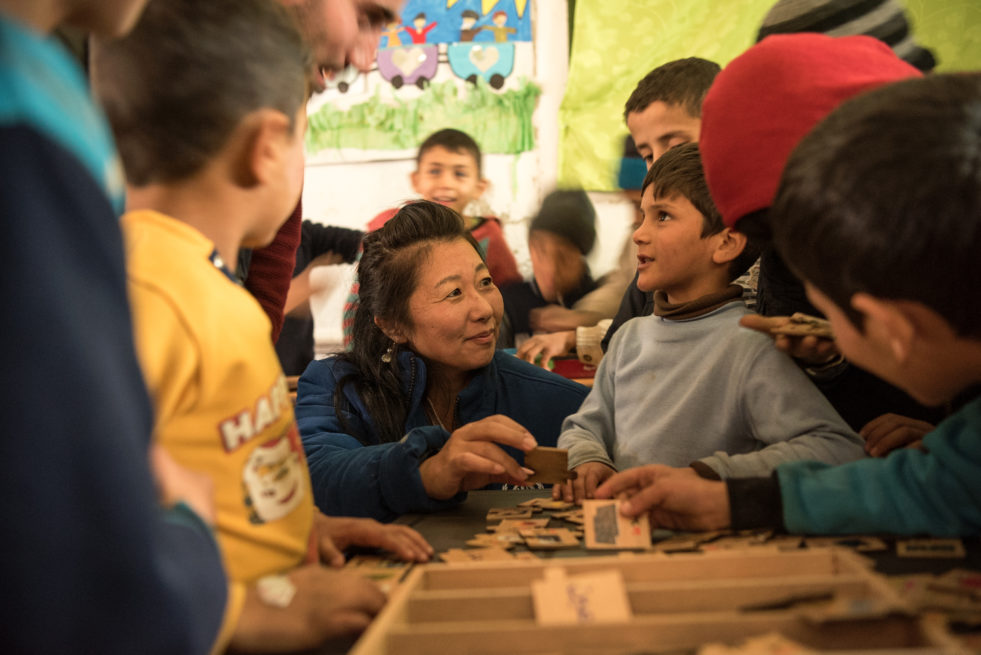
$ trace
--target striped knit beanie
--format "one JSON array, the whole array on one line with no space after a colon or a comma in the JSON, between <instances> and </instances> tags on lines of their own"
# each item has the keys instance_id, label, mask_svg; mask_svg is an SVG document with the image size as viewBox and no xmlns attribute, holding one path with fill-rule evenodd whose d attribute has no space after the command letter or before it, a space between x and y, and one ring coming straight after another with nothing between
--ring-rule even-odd
<instances>
[{"instance_id":1,"label":"striped knit beanie","mask_svg":"<svg viewBox=\"0 0 981 655\"><path fill-rule=\"evenodd\" d=\"M876 38L890 46L897 56L924 72L929 72L935 67L936 61L933 52L914 43L909 22L902 7L893 0L780 0L770 10L764 19L757 36L757 42L772 34L808 32L822 33L831 36L867 35Z\"/></svg>"}]
</instances>

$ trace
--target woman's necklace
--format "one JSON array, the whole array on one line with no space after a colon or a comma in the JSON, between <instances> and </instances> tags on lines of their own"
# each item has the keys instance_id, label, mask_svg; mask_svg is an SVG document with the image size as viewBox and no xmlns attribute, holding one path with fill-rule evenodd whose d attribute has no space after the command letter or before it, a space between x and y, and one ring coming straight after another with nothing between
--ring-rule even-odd
<instances>
[{"instance_id":1,"label":"woman's necklace","mask_svg":"<svg viewBox=\"0 0 981 655\"><path fill-rule=\"evenodd\" d=\"M446 427L441 419L439 414L436 409L430 397L427 395L426 400L432 413L433 418L440 427L448 432L452 431Z\"/></svg>"}]
</instances>

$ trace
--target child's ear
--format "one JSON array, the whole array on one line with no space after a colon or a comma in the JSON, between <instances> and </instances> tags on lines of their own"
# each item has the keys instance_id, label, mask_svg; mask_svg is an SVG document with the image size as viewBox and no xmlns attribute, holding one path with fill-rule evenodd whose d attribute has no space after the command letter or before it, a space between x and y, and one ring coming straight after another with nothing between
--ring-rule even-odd
<instances>
[{"instance_id":1,"label":"child's ear","mask_svg":"<svg viewBox=\"0 0 981 655\"><path fill-rule=\"evenodd\" d=\"M746 236L740 232L731 229L727 227L717 234L718 242L712 257L713 262L720 265L729 263L737 258L744 251L747 241Z\"/></svg>"},{"instance_id":2,"label":"child's ear","mask_svg":"<svg viewBox=\"0 0 981 655\"><path fill-rule=\"evenodd\" d=\"M289 118L281 112L273 109L261 109L253 112L243 120L238 129L242 134L232 138L240 138L242 143L240 163L236 168L240 173L244 187L269 183L281 176L287 151L291 144L292 132Z\"/></svg>"},{"instance_id":3,"label":"child's ear","mask_svg":"<svg viewBox=\"0 0 981 655\"><path fill-rule=\"evenodd\" d=\"M476 200L480 198L485 192L489 186L489 181L484 178L479 178L476 187L476 192L472 199L472 200Z\"/></svg>"},{"instance_id":4,"label":"child's ear","mask_svg":"<svg viewBox=\"0 0 981 655\"><path fill-rule=\"evenodd\" d=\"M898 363L905 362L909 357L913 344L918 332L916 322L904 304L891 300L877 298L866 293L856 293L851 300L852 307L864 316L863 331L869 339L874 339L887 346Z\"/></svg>"},{"instance_id":5,"label":"child's ear","mask_svg":"<svg viewBox=\"0 0 981 655\"><path fill-rule=\"evenodd\" d=\"M421 195L421 193L419 190L419 180L420 172L417 167L410 175L410 182L414 192Z\"/></svg>"},{"instance_id":6,"label":"child's ear","mask_svg":"<svg viewBox=\"0 0 981 655\"><path fill-rule=\"evenodd\" d=\"M373 319L375 324L385 335L388 338L394 342L399 344L404 343L407 341L402 329L393 322L377 316Z\"/></svg>"}]
</instances>

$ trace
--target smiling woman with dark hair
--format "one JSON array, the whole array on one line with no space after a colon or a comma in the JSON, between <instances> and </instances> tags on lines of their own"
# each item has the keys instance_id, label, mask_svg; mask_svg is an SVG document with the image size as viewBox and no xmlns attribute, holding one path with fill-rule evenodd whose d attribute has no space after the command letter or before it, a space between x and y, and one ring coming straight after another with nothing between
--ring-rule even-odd
<instances>
[{"instance_id":1,"label":"smiling woman with dark hair","mask_svg":"<svg viewBox=\"0 0 981 655\"><path fill-rule=\"evenodd\" d=\"M296 413L311 471L316 502L322 511L389 519L403 513L440 510L462 502L466 491L495 483L522 483L529 473L521 465L523 454L538 444L554 446L564 417L577 410L588 389L495 349L504 303L477 246L457 213L437 203L422 201L406 205L384 227L366 236L359 270L360 302L354 322L352 350L311 364L300 379Z\"/></svg>"}]
</instances>

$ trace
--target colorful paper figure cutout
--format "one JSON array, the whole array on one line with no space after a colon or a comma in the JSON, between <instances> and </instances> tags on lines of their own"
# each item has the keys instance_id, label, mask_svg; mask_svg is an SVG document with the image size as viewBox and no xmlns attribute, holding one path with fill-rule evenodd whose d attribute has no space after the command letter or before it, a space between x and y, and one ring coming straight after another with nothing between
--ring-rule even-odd
<instances>
[{"instance_id":1,"label":"colorful paper figure cutout","mask_svg":"<svg viewBox=\"0 0 981 655\"><path fill-rule=\"evenodd\" d=\"M401 40L398 35L404 28L399 21L394 20L387 24L385 29L381 31L380 37L386 37L384 48L389 48L400 47L402 44Z\"/></svg>"},{"instance_id":2,"label":"colorful paper figure cutout","mask_svg":"<svg viewBox=\"0 0 981 655\"><path fill-rule=\"evenodd\" d=\"M433 22L427 25L426 22L426 14L420 11L413 19L413 27L405 26L405 30L410 36L413 44L424 44L427 40L427 34L437 26L438 22Z\"/></svg>"},{"instance_id":3,"label":"colorful paper figure cutout","mask_svg":"<svg viewBox=\"0 0 981 655\"><path fill-rule=\"evenodd\" d=\"M493 14L493 26L483 26L482 29L493 33L495 42L500 43L508 42L508 34L517 34L516 28L506 26L508 16L506 12L502 11L498 11Z\"/></svg>"},{"instance_id":4,"label":"colorful paper figure cutout","mask_svg":"<svg viewBox=\"0 0 981 655\"><path fill-rule=\"evenodd\" d=\"M461 15L460 42L472 42L474 38L483 28L475 27L475 25L480 16L474 10L464 10Z\"/></svg>"}]
</instances>

